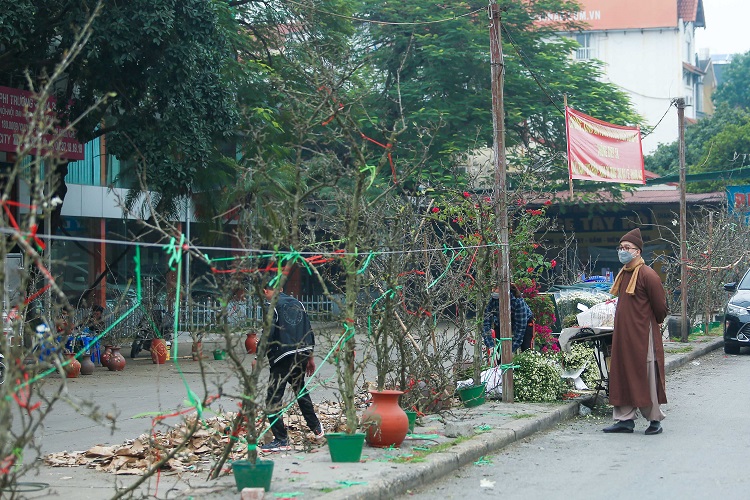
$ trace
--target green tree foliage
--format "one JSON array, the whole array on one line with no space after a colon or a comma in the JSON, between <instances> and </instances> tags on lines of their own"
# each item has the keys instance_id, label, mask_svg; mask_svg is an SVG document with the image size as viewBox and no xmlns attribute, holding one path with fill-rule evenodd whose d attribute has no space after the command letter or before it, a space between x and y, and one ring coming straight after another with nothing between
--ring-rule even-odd
<instances>
[{"instance_id":1,"label":"green tree foliage","mask_svg":"<svg viewBox=\"0 0 750 500\"><path fill-rule=\"evenodd\" d=\"M167 200L186 194L195 177L208 168L209 162L217 154L216 145L233 131L237 120L233 74L236 58L233 42L238 27L224 2L200 0L164 0L121 2L103 0L103 9L93 24L93 30L84 53L70 67L65 81L60 81L58 99L63 117L77 117L103 95L114 93L114 97L85 117L76 127L82 142L106 133L109 150L123 160L130 160L150 187ZM71 0L20 0L6 3L0 15L0 85L18 88L37 87L51 72L83 23L91 14L92 4Z\"/></svg>"},{"instance_id":2,"label":"green tree foliage","mask_svg":"<svg viewBox=\"0 0 750 500\"><path fill-rule=\"evenodd\" d=\"M750 80L750 51L733 58L724 75L726 79L719 87L716 91L714 98L716 103L724 103L731 107L738 107L746 109L750 109L750 85L747 84Z\"/></svg>"},{"instance_id":3,"label":"green tree foliage","mask_svg":"<svg viewBox=\"0 0 750 500\"><path fill-rule=\"evenodd\" d=\"M449 168L469 151L491 145L493 139L488 21L485 2L471 1L440 5L424 0L397 3L363 0L361 16L374 21L365 28L370 40L362 50L372 65L373 91L366 97L375 127L402 115L408 130L400 137L396 150L424 151L430 159L418 182L453 181ZM504 2L503 27L507 145L516 165L526 163L544 172L544 176L562 181L568 177L564 161L565 141L562 94L568 94L571 105L598 118L620 124L636 124L639 120L624 93L598 79L602 69L594 62L573 62L570 55L576 44L572 39L558 37L555 33L580 28L575 22L536 22L550 14L572 14L580 9L575 2L563 0L544 0L532 2Z\"/></svg>"},{"instance_id":4,"label":"green tree foliage","mask_svg":"<svg viewBox=\"0 0 750 500\"><path fill-rule=\"evenodd\" d=\"M719 87L714 95L714 100L717 106L714 115L686 127L685 136L685 163L688 174L731 170L750 165L750 92L748 88L747 81L750 76L750 52L733 59L725 73L726 81ZM666 175L679 173L679 146L676 140L673 144L661 144L654 153L646 158L646 168L662 175ZM722 189L727 185L745 183L746 179L733 179L688 183L687 190L694 192L708 192Z\"/></svg>"},{"instance_id":5,"label":"green tree foliage","mask_svg":"<svg viewBox=\"0 0 750 500\"><path fill-rule=\"evenodd\" d=\"M686 127L685 136L685 158L688 173L695 173L707 171L707 167L717 170L732 168L729 164L732 160L734 150L728 152L718 146L717 140L729 128L735 131L739 130L749 123L750 115L746 110L735 108L730 108L724 104L718 106L714 115L701 120ZM678 141L668 144L661 144L653 154L646 158L646 168L662 175L675 174L679 172L678 149Z\"/></svg>"}]
</instances>

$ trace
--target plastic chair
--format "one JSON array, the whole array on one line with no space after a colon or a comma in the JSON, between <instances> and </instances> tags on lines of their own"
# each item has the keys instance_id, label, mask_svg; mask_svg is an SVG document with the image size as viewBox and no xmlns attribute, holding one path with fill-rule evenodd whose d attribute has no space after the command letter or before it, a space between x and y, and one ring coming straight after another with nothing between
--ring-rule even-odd
<instances>
[{"instance_id":1,"label":"plastic chair","mask_svg":"<svg viewBox=\"0 0 750 500\"><path fill-rule=\"evenodd\" d=\"M86 352L90 352L92 361L96 364L101 364L101 346L99 340L96 339L97 335L91 333L88 328L83 328L85 329L67 341L70 345L66 344L66 347L71 351L76 353L79 348Z\"/></svg>"}]
</instances>

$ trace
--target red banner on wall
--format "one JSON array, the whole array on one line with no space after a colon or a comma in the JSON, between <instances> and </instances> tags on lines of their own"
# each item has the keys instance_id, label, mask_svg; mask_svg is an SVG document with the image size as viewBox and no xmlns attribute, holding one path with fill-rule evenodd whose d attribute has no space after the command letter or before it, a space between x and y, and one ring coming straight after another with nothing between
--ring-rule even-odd
<instances>
[{"instance_id":1,"label":"red banner on wall","mask_svg":"<svg viewBox=\"0 0 750 500\"><path fill-rule=\"evenodd\" d=\"M32 98L32 92L0 86L0 151L7 152L16 152L20 139L21 134L27 131L28 127L27 110L32 113L38 102ZM84 147L75 137L75 132L71 130L64 131L62 127L56 126L53 134L44 135L44 139L59 157L71 160L84 160ZM48 103L50 110L54 103L54 99L50 99Z\"/></svg>"},{"instance_id":2,"label":"red banner on wall","mask_svg":"<svg viewBox=\"0 0 750 500\"><path fill-rule=\"evenodd\" d=\"M599 120L566 106L566 123L569 173L570 179L579 179L622 183L645 184L645 174L640 132L640 128L619 126Z\"/></svg>"}]
</instances>

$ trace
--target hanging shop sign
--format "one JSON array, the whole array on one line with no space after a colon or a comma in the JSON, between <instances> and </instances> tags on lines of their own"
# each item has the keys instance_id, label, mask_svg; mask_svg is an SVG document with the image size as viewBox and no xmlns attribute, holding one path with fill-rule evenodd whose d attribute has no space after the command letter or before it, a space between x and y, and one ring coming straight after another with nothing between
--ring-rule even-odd
<instances>
[{"instance_id":1,"label":"hanging shop sign","mask_svg":"<svg viewBox=\"0 0 750 500\"><path fill-rule=\"evenodd\" d=\"M29 129L29 115L34 112L37 102L33 97L33 93L23 90L0 86L0 151L14 153L18 151L18 147L23 137L28 135ZM72 160L84 160L84 147L76 138L74 130L65 128L56 123L51 133L43 135L44 145L43 152L51 152L61 158ZM55 101L52 97L47 104L47 111L50 115L53 113Z\"/></svg>"}]
</instances>

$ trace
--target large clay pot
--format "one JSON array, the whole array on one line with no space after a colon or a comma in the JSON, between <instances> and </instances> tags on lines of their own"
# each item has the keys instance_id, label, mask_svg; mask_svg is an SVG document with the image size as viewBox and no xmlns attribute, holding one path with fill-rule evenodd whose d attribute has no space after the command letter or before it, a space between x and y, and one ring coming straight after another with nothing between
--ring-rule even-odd
<instances>
[{"instance_id":1,"label":"large clay pot","mask_svg":"<svg viewBox=\"0 0 750 500\"><path fill-rule=\"evenodd\" d=\"M111 371L122 371L125 367L126 361L123 355L121 354L119 346L112 346L112 353L108 363L107 368Z\"/></svg>"},{"instance_id":2,"label":"large clay pot","mask_svg":"<svg viewBox=\"0 0 750 500\"><path fill-rule=\"evenodd\" d=\"M247 337L245 340L246 353L250 354L255 354L257 351L257 333L253 332L247 333Z\"/></svg>"},{"instance_id":3,"label":"large clay pot","mask_svg":"<svg viewBox=\"0 0 750 500\"><path fill-rule=\"evenodd\" d=\"M369 445L375 447L382 447L399 446L406 437L409 425L408 418L405 412L399 405L399 397L404 392L395 390L385 390L383 391L371 391L373 401L372 405L365 410L362 416L362 425L367 428L366 438Z\"/></svg>"},{"instance_id":4,"label":"large clay pot","mask_svg":"<svg viewBox=\"0 0 750 500\"><path fill-rule=\"evenodd\" d=\"M76 378L80 375L81 369L81 363L75 358L75 354L71 353L66 354L69 363L64 366L64 370L67 378Z\"/></svg>"},{"instance_id":5,"label":"large clay pot","mask_svg":"<svg viewBox=\"0 0 750 500\"><path fill-rule=\"evenodd\" d=\"M90 353L86 353L82 355L80 362L81 367L80 372L81 375L90 375L94 373L95 369L95 364L92 359Z\"/></svg>"},{"instance_id":6,"label":"large clay pot","mask_svg":"<svg viewBox=\"0 0 750 500\"><path fill-rule=\"evenodd\" d=\"M151 341L151 346L150 350L152 362L155 364L164 364L167 358L168 358L166 342L160 338L156 338Z\"/></svg>"},{"instance_id":7,"label":"large clay pot","mask_svg":"<svg viewBox=\"0 0 750 500\"><path fill-rule=\"evenodd\" d=\"M106 345L104 351L101 356L101 365L108 368L108 366L112 353L112 345Z\"/></svg>"}]
</instances>

